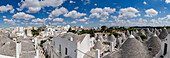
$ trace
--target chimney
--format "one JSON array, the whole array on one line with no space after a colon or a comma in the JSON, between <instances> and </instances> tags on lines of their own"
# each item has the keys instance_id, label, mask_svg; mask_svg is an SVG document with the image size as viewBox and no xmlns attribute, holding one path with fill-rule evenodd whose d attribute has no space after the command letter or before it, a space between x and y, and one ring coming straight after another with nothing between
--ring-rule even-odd
<instances>
[{"instance_id":1,"label":"chimney","mask_svg":"<svg viewBox=\"0 0 170 58\"><path fill-rule=\"evenodd\" d=\"M22 42L18 41L16 43L16 58L20 58L19 55L20 57L21 49L21 43Z\"/></svg>"},{"instance_id":2,"label":"chimney","mask_svg":"<svg viewBox=\"0 0 170 58\"><path fill-rule=\"evenodd\" d=\"M37 49L37 38L34 38L34 41L35 49Z\"/></svg>"},{"instance_id":3,"label":"chimney","mask_svg":"<svg viewBox=\"0 0 170 58\"><path fill-rule=\"evenodd\" d=\"M122 38L118 38L119 42L120 47L122 44Z\"/></svg>"},{"instance_id":4,"label":"chimney","mask_svg":"<svg viewBox=\"0 0 170 58\"><path fill-rule=\"evenodd\" d=\"M113 52L114 50L114 43L112 41L110 44L110 52Z\"/></svg>"},{"instance_id":5,"label":"chimney","mask_svg":"<svg viewBox=\"0 0 170 58\"><path fill-rule=\"evenodd\" d=\"M73 38L71 36L69 40L72 41L73 41Z\"/></svg>"},{"instance_id":6,"label":"chimney","mask_svg":"<svg viewBox=\"0 0 170 58\"><path fill-rule=\"evenodd\" d=\"M95 56L95 58L100 58L100 50L96 49Z\"/></svg>"}]
</instances>

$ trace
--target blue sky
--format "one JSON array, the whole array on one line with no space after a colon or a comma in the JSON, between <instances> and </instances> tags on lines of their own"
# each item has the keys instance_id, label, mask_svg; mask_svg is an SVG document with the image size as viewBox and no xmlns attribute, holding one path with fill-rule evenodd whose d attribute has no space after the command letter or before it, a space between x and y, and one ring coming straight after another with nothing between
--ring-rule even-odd
<instances>
[{"instance_id":1,"label":"blue sky","mask_svg":"<svg viewBox=\"0 0 170 58\"><path fill-rule=\"evenodd\" d=\"M95 27L103 25L112 26L159 26L170 25L170 10L169 12L170 6L170 0L22 0L24 1L18 0L0 0L0 28L6 27L10 27L23 26L23 27L30 26L37 26L35 27L41 26L50 22L53 26L62 25L60 26L68 24L74 26L78 26L82 25L86 27Z\"/></svg>"}]
</instances>

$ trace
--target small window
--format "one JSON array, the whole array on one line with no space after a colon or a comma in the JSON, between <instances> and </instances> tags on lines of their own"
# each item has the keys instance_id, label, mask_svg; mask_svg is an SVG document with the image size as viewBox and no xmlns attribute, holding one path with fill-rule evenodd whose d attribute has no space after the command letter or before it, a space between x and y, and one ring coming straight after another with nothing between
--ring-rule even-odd
<instances>
[{"instance_id":1,"label":"small window","mask_svg":"<svg viewBox=\"0 0 170 58\"><path fill-rule=\"evenodd\" d=\"M61 45L59 45L59 51L61 54Z\"/></svg>"},{"instance_id":2,"label":"small window","mask_svg":"<svg viewBox=\"0 0 170 58\"><path fill-rule=\"evenodd\" d=\"M67 55L67 48L65 48L65 55Z\"/></svg>"},{"instance_id":3,"label":"small window","mask_svg":"<svg viewBox=\"0 0 170 58\"><path fill-rule=\"evenodd\" d=\"M55 46L55 42L53 42L54 47Z\"/></svg>"}]
</instances>

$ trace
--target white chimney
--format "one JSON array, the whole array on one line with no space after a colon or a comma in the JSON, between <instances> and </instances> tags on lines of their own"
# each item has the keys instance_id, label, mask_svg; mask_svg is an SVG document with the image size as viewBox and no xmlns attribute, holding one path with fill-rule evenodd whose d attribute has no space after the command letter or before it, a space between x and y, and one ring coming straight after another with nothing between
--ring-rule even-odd
<instances>
[{"instance_id":1,"label":"white chimney","mask_svg":"<svg viewBox=\"0 0 170 58\"><path fill-rule=\"evenodd\" d=\"M73 39L74 38L70 37L70 41L73 41Z\"/></svg>"},{"instance_id":2,"label":"white chimney","mask_svg":"<svg viewBox=\"0 0 170 58\"><path fill-rule=\"evenodd\" d=\"M112 41L110 44L110 52L113 52L114 50L114 43Z\"/></svg>"},{"instance_id":3,"label":"white chimney","mask_svg":"<svg viewBox=\"0 0 170 58\"><path fill-rule=\"evenodd\" d=\"M117 39L119 40L119 44L121 47L122 43L122 38Z\"/></svg>"},{"instance_id":4,"label":"white chimney","mask_svg":"<svg viewBox=\"0 0 170 58\"><path fill-rule=\"evenodd\" d=\"M20 58L19 55L20 57L21 49L21 42L16 42L16 58Z\"/></svg>"},{"instance_id":5,"label":"white chimney","mask_svg":"<svg viewBox=\"0 0 170 58\"><path fill-rule=\"evenodd\" d=\"M34 41L35 49L37 49L37 38L34 38Z\"/></svg>"},{"instance_id":6,"label":"white chimney","mask_svg":"<svg viewBox=\"0 0 170 58\"><path fill-rule=\"evenodd\" d=\"M95 56L95 58L100 58L100 50L96 49Z\"/></svg>"}]
</instances>

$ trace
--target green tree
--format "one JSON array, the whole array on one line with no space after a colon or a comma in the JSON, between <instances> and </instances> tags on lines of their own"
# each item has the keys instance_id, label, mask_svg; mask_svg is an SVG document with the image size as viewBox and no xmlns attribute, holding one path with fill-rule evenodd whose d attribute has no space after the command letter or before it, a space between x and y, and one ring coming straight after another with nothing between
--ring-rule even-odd
<instances>
[{"instance_id":1,"label":"green tree","mask_svg":"<svg viewBox=\"0 0 170 58\"><path fill-rule=\"evenodd\" d=\"M147 36L143 35L139 35L143 41L146 40L147 40Z\"/></svg>"},{"instance_id":2,"label":"green tree","mask_svg":"<svg viewBox=\"0 0 170 58\"><path fill-rule=\"evenodd\" d=\"M107 26L101 26L101 30L105 32L105 31L107 28Z\"/></svg>"},{"instance_id":3,"label":"green tree","mask_svg":"<svg viewBox=\"0 0 170 58\"><path fill-rule=\"evenodd\" d=\"M41 45L47 41L48 40L41 40L40 42L40 46Z\"/></svg>"}]
</instances>

